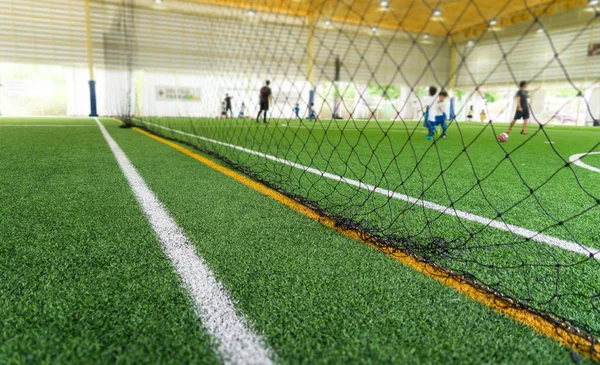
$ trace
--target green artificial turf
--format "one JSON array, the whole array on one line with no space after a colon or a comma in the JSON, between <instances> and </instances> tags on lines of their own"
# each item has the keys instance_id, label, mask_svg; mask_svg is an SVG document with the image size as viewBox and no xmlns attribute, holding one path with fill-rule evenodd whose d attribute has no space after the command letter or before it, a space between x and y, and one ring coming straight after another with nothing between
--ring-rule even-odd
<instances>
[{"instance_id":1,"label":"green artificial turf","mask_svg":"<svg viewBox=\"0 0 600 365\"><path fill-rule=\"evenodd\" d=\"M448 139L439 139L434 143L425 140L426 130L417 122L361 121L305 121L271 120L267 126L250 120L228 120L169 118L147 118L153 123L267 154L296 163L488 218L493 218L548 235L594 248L600 248L600 204L600 174L566 163L571 155L600 150L600 128L549 127L530 126L528 136L512 133L508 143L498 143L495 137L509 126L501 124L454 123L449 126ZM426 258L453 270L471 275L479 282L487 284L536 308L568 319L585 329L600 335L600 316L596 298L600 292L600 268L597 260L479 224L364 190L229 146L174 133L149 125L144 126L156 133L181 140L225 157L266 181L290 193L314 202L322 209L334 215L350 219L388 238L409 238L412 242L400 244ZM596 156L587 156L583 161L592 161Z\"/></svg>"},{"instance_id":2,"label":"green artificial turf","mask_svg":"<svg viewBox=\"0 0 600 365\"><path fill-rule=\"evenodd\" d=\"M44 363L48 364L121 363L218 363L207 336L197 319L185 292L133 196L105 140L92 119L16 119L0 118L0 364ZM90 125L94 127L6 127L10 124L55 124Z\"/></svg>"},{"instance_id":3,"label":"green artificial turf","mask_svg":"<svg viewBox=\"0 0 600 365\"><path fill-rule=\"evenodd\" d=\"M71 127L76 126L83 126L96 127L94 120L89 118L65 117L26 117L18 118L0 117L0 125L4 128L13 128L13 126L27 127L34 126L67 126Z\"/></svg>"},{"instance_id":4,"label":"green artificial turf","mask_svg":"<svg viewBox=\"0 0 600 365\"><path fill-rule=\"evenodd\" d=\"M216 172L169 147L106 119L105 125L229 291L240 310L274 350L279 363L571 363L570 350L359 243L349 239ZM0 215L0 363L219 363L187 297L119 169L111 152L97 127L5 127L9 124L93 124L91 119L0 119Z\"/></svg>"},{"instance_id":5,"label":"green artificial turf","mask_svg":"<svg viewBox=\"0 0 600 365\"><path fill-rule=\"evenodd\" d=\"M237 302L238 306L258 331L263 333L281 363L332 364L420 363L429 364L449 363L480 364L571 363L569 350L523 326L406 267L392 259L301 215L167 146L133 131L120 129L109 119L104 124L147 182L189 237Z\"/></svg>"}]
</instances>

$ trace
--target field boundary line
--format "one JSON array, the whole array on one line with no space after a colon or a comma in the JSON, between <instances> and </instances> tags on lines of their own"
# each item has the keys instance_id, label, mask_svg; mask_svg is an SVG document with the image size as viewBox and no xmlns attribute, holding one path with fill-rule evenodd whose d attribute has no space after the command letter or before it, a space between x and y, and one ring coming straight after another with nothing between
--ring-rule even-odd
<instances>
[{"instance_id":1,"label":"field boundary line","mask_svg":"<svg viewBox=\"0 0 600 365\"><path fill-rule=\"evenodd\" d=\"M540 315L516 306L512 301L478 289L461 277L452 275L440 268L420 260L403 252L379 246L372 242L372 237L347 228L338 226L334 220L269 187L246 176L217 163L176 143L134 126L134 130L148 137L173 148L178 151L262 194L348 237L364 244L393 258L403 264L455 290L460 293L489 307L495 311L504 314L546 336L591 358L596 361L600 361L600 346L591 340L559 326ZM117 122L123 123L116 119Z\"/></svg>"},{"instance_id":2,"label":"field boundary line","mask_svg":"<svg viewBox=\"0 0 600 365\"><path fill-rule=\"evenodd\" d=\"M600 250L591 248L577 243L568 241L540 233L535 231L494 219L482 217L475 214L442 205L421 199L416 198L355 180L322 171L318 169L306 166L247 148L224 142L200 136L136 119L142 123L207 142L227 147L293 167L322 177L341 182L381 195L410 203L419 206L470 221L511 233L534 241L561 248L568 251L579 254L600 259Z\"/></svg>"},{"instance_id":3,"label":"field boundary line","mask_svg":"<svg viewBox=\"0 0 600 365\"><path fill-rule=\"evenodd\" d=\"M595 167L587 164L581 161L581 159L589 155L596 155L600 154L600 152L589 152L587 153L577 154L570 156L569 161L578 166L585 169L595 172L600 173L600 168Z\"/></svg>"},{"instance_id":4,"label":"field boundary line","mask_svg":"<svg viewBox=\"0 0 600 365\"><path fill-rule=\"evenodd\" d=\"M274 363L270 357L271 351L265 347L264 342L258 335L254 333L243 316L237 313L234 303L223 285L219 282L203 259L199 256L183 231L177 224L160 201L147 185L143 178L98 118L94 118L115 157L119 166L144 213L158 237L163 248L194 302L196 311L202 322L203 326L216 341L216 346L226 364L247 365L269 365Z\"/></svg>"}]
</instances>

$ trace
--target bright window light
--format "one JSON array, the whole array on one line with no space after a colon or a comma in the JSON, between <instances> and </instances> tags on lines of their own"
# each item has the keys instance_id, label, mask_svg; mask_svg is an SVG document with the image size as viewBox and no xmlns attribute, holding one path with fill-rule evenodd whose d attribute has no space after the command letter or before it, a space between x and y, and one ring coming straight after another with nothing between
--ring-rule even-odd
<instances>
[{"instance_id":1,"label":"bright window light","mask_svg":"<svg viewBox=\"0 0 600 365\"><path fill-rule=\"evenodd\" d=\"M433 12L432 12L434 16L438 16L442 15L442 13L441 9L434 9Z\"/></svg>"},{"instance_id":2,"label":"bright window light","mask_svg":"<svg viewBox=\"0 0 600 365\"><path fill-rule=\"evenodd\" d=\"M497 23L497 19L495 18L491 20L490 19L489 24L491 26L495 26Z\"/></svg>"},{"instance_id":3,"label":"bright window light","mask_svg":"<svg viewBox=\"0 0 600 365\"><path fill-rule=\"evenodd\" d=\"M380 3L381 6L384 7L389 7L390 3L388 0L381 0Z\"/></svg>"}]
</instances>

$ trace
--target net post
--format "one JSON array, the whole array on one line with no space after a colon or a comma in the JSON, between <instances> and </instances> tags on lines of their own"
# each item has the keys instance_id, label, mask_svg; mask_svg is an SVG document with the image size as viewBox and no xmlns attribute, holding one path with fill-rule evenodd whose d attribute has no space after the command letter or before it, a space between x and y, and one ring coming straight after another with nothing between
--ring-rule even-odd
<instances>
[{"instance_id":1,"label":"net post","mask_svg":"<svg viewBox=\"0 0 600 365\"><path fill-rule=\"evenodd\" d=\"M340 78L342 63L339 56L336 56L335 64L334 93L334 106L333 119L342 119L340 115L341 101L341 97L339 88Z\"/></svg>"},{"instance_id":2,"label":"net post","mask_svg":"<svg viewBox=\"0 0 600 365\"><path fill-rule=\"evenodd\" d=\"M91 109L89 117L98 117L97 110L96 86L96 82L92 80L91 80L87 83L89 83L90 97L90 105Z\"/></svg>"},{"instance_id":3,"label":"net post","mask_svg":"<svg viewBox=\"0 0 600 365\"><path fill-rule=\"evenodd\" d=\"M313 107L314 105L315 96L315 92L314 90L310 90L309 93L309 115L308 119L311 120L316 120L316 114Z\"/></svg>"}]
</instances>

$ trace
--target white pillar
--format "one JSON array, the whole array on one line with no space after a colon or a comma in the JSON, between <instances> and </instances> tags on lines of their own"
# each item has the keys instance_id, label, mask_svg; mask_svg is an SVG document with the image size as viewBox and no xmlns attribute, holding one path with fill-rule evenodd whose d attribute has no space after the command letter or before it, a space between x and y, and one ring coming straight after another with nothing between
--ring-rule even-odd
<instances>
[{"instance_id":1,"label":"white pillar","mask_svg":"<svg viewBox=\"0 0 600 365\"><path fill-rule=\"evenodd\" d=\"M541 88L535 92L532 96L530 101L532 113L537 117L539 122L543 123L547 122L543 118L544 106L546 95L546 90Z\"/></svg>"},{"instance_id":2,"label":"white pillar","mask_svg":"<svg viewBox=\"0 0 600 365\"><path fill-rule=\"evenodd\" d=\"M589 104L589 111L586 110L585 113L586 117L585 118L586 125L592 125L594 120L600 120L600 88L594 88L591 92L588 98L586 94L587 103ZM587 105L583 105L581 106L587 108Z\"/></svg>"},{"instance_id":3,"label":"white pillar","mask_svg":"<svg viewBox=\"0 0 600 365\"><path fill-rule=\"evenodd\" d=\"M413 107L411 101L411 97L413 96L410 91L410 88L405 86L400 87L401 93L401 98L398 108L399 106L400 117L405 120L411 120L413 116Z\"/></svg>"},{"instance_id":4,"label":"white pillar","mask_svg":"<svg viewBox=\"0 0 600 365\"><path fill-rule=\"evenodd\" d=\"M83 68L72 67L72 68L65 68L65 74L67 89L67 116L87 116L89 113L89 102L90 98L89 93L89 88L87 84L89 75L89 71ZM98 100L101 99L101 94L98 94Z\"/></svg>"},{"instance_id":5,"label":"white pillar","mask_svg":"<svg viewBox=\"0 0 600 365\"><path fill-rule=\"evenodd\" d=\"M504 91L504 95L506 100L505 110L503 122L508 123L510 123L515 115L516 107L516 106L513 89L511 87L507 87Z\"/></svg>"}]
</instances>

